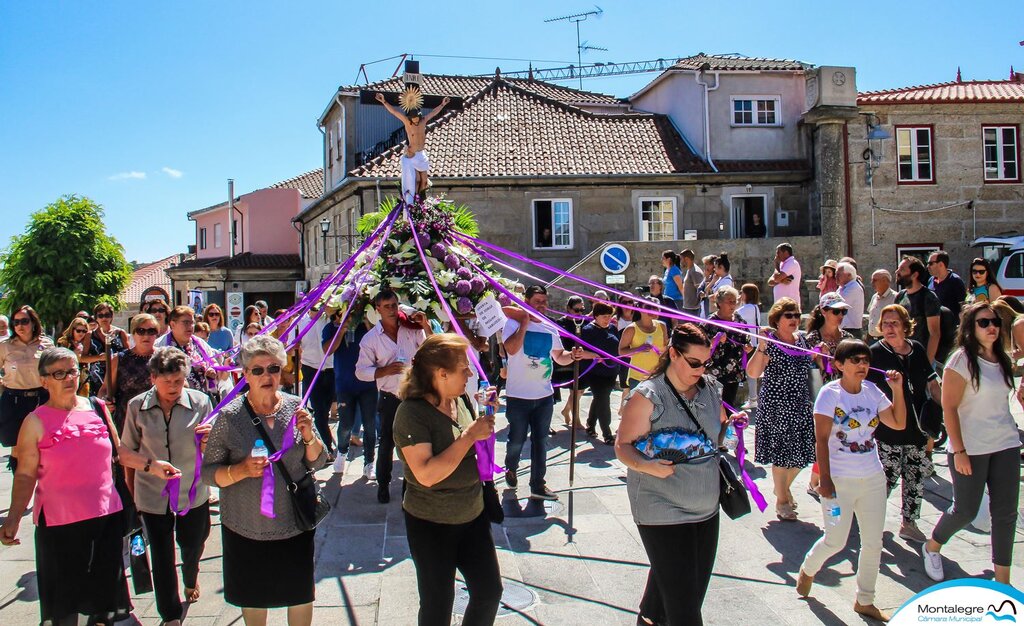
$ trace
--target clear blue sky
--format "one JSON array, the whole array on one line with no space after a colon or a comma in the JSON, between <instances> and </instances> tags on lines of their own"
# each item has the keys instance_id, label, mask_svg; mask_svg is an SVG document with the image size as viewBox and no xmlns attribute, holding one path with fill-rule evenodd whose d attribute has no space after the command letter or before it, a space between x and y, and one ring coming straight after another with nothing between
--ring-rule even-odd
<instances>
[{"instance_id":1,"label":"clear blue sky","mask_svg":"<svg viewBox=\"0 0 1024 626\"><path fill-rule=\"evenodd\" d=\"M314 124L338 85L355 83L359 64L403 53L573 61L576 56L575 30L570 23L544 23L545 19L592 9L589 2L342 2L48 2L0 2L0 184L0 247L26 227L28 215L65 193L87 195L105 206L109 231L125 246L129 260L155 260L194 244L194 228L185 213L226 199L226 178L235 178L237 193L246 192L321 166L321 138ZM798 59L813 64L855 65L861 91L952 80L959 65L965 79L1006 78L1011 64L1024 71L1024 2L997 0L978 5L942 0L851 4L815 1L646 2L601 0L604 16L582 23L583 39L610 51L588 53L583 62L624 62L711 52ZM476 73L527 68L524 61L422 58L423 72ZM637 90L654 74L586 81L585 88L625 96ZM391 76L396 60L370 66L370 80ZM391 7L417 7L413 16L398 15Z\"/></svg>"}]
</instances>

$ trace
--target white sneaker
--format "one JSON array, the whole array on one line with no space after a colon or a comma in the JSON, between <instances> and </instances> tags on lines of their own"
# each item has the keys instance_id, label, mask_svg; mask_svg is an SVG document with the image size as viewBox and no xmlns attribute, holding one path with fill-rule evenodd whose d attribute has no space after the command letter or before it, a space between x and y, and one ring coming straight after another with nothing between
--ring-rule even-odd
<instances>
[{"instance_id":1,"label":"white sneaker","mask_svg":"<svg viewBox=\"0 0 1024 626\"><path fill-rule=\"evenodd\" d=\"M335 459L333 463L333 472L336 474L343 474L344 472L346 460L345 455L339 453Z\"/></svg>"},{"instance_id":2,"label":"white sneaker","mask_svg":"<svg viewBox=\"0 0 1024 626\"><path fill-rule=\"evenodd\" d=\"M368 481L372 481L376 480L375 468L373 464L369 464L364 467L363 474L364 478Z\"/></svg>"},{"instance_id":3,"label":"white sneaker","mask_svg":"<svg viewBox=\"0 0 1024 626\"><path fill-rule=\"evenodd\" d=\"M941 554L929 551L926 546L928 544L922 544L921 549L925 572L933 581L940 582L944 579L944 574Z\"/></svg>"}]
</instances>

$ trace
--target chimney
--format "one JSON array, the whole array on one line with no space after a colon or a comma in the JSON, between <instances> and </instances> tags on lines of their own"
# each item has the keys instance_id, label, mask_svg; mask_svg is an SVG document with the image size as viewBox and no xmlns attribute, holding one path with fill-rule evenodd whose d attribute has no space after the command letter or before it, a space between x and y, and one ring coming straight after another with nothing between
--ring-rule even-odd
<instances>
[{"instance_id":1,"label":"chimney","mask_svg":"<svg viewBox=\"0 0 1024 626\"><path fill-rule=\"evenodd\" d=\"M530 82L534 82L534 77L532 65L531 61L529 65L529 70L528 79Z\"/></svg>"},{"instance_id":2,"label":"chimney","mask_svg":"<svg viewBox=\"0 0 1024 626\"><path fill-rule=\"evenodd\" d=\"M960 67L958 65L956 76L956 80L957 84L962 82L961 71Z\"/></svg>"},{"instance_id":3,"label":"chimney","mask_svg":"<svg viewBox=\"0 0 1024 626\"><path fill-rule=\"evenodd\" d=\"M194 245L188 245L187 248L187 254L192 255L196 254L196 245L192 244Z\"/></svg>"}]
</instances>

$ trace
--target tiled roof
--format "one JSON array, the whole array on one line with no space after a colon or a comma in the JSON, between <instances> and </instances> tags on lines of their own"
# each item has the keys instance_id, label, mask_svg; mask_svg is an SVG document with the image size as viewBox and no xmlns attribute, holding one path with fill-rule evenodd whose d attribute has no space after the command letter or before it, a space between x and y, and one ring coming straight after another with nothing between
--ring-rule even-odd
<instances>
[{"instance_id":1,"label":"tiled roof","mask_svg":"<svg viewBox=\"0 0 1024 626\"><path fill-rule=\"evenodd\" d=\"M506 82L550 99L569 104L623 104L622 100L610 95L574 89L538 80L507 78ZM495 77L423 74L423 92L427 95L467 98L481 91L493 81ZM401 76L364 85L342 86L339 91L348 92L364 90L392 92L397 93L405 89Z\"/></svg>"},{"instance_id":2,"label":"tiled roof","mask_svg":"<svg viewBox=\"0 0 1024 626\"><path fill-rule=\"evenodd\" d=\"M708 166L693 154L665 116L652 114L597 115L543 96L502 79L493 79L491 84L467 100L463 110L448 112L428 126L427 148L431 157L431 178L462 177L494 177L560 175L616 175L709 172ZM400 156L405 147L402 143L350 173L355 177L396 177L400 175Z\"/></svg>"},{"instance_id":3,"label":"tiled roof","mask_svg":"<svg viewBox=\"0 0 1024 626\"><path fill-rule=\"evenodd\" d=\"M786 172L810 170L812 165L804 160L716 160L715 164L720 173L753 172Z\"/></svg>"},{"instance_id":4,"label":"tiled roof","mask_svg":"<svg viewBox=\"0 0 1024 626\"><path fill-rule=\"evenodd\" d=\"M1005 80L993 80L991 81L963 81L860 93L857 99L858 105L873 104L952 103L983 103L1024 102L1024 82Z\"/></svg>"},{"instance_id":5,"label":"tiled roof","mask_svg":"<svg viewBox=\"0 0 1024 626\"><path fill-rule=\"evenodd\" d=\"M127 303L136 303L141 301L142 293L147 289L154 286L162 288L169 293L171 288L170 280L165 271L181 259L181 255L176 254L160 260L140 266L133 273L132 279L122 296L123 301Z\"/></svg>"},{"instance_id":6,"label":"tiled roof","mask_svg":"<svg viewBox=\"0 0 1024 626\"><path fill-rule=\"evenodd\" d=\"M324 194L324 175L323 168L318 168L295 177L269 185L268 188L293 188L298 190L303 198L312 199L318 199Z\"/></svg>"},{"instance_id":7,"label":"tiled roof","mask_svg":"<svg viewBox=\"0 0 1024 626\"><path fill-rule=\"evenodd\" d=\"M231 257L220 257L197 259L182 262L172 268L176 270L183 269L199 269L203 268L218 269L257 269L280 270L302 269L303 265L299 255L281 254L254 254L250 252L245 252Z\"/></svg>"},{"instance_id":8,"label":"tiled roof","mask_svg":"<svg viewBox=\"0 0 1024 626\"><path fill-rule=\"evenodd\" d=\"M797 71L809 69L814 66L796 60L750 57L735 55L708 55L700 52L699 54L679 60L671 69L699 70L706 63L710 66L710 70L715 71Z\"/></svg>"}]
</instances>

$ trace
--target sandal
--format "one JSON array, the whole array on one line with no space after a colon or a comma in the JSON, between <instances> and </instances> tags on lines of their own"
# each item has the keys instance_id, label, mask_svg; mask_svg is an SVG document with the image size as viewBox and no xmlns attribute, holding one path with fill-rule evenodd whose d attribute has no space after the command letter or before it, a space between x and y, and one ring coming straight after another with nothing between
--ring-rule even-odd
<instances>
[{"instance_id":1,"label":"sandal","mask_svg":"<svg viewBox=\"0 0 1024 626\"><path fill-rule=\"evenodd\" d=\"M798 518L797 513L791 503L787 503L783 504L777 504L776 509L776 513L779 520L784 521L796 521Z\"/></svg>"}]
</instances>

